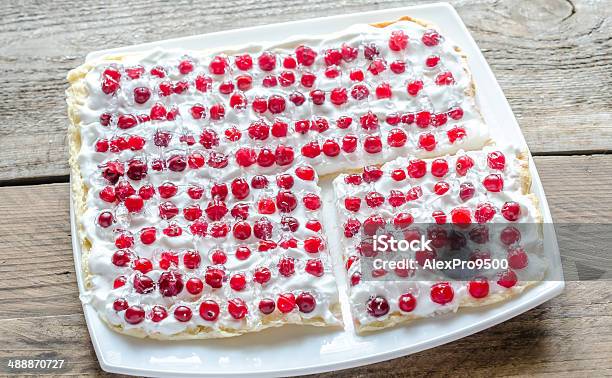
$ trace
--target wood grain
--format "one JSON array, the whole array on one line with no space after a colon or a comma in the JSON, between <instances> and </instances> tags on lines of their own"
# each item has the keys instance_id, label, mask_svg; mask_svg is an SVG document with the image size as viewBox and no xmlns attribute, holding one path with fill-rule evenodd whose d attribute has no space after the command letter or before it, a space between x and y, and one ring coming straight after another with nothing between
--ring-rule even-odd
<instances>
[{"instance_id":1,"label":"wood grain","mask_svg":"<svg viewBox=\"0 0 612 378\"><path fill-rule=\"evenodd\" d=\"M492 328L443 346L409 356L363 367L318 375L320 377L357 377L380 376L381 371L392 377L419 376L475 376L552 374L571 377L578 376L600 376L612 373L612 338L610 331L612 324L612 296L606 282L593 282L570 282L562 295L528 312ZM0 320L0 330L4 341L0 347L0 358L62 358L66 360L69 374L78 376L97 375L101 372L91 345L83 316L79 313L71 315L9 319Z\"/></svg>"},{"instance_id":2,"label":"wood grain","mask_svg":"<svg viewBox=\"0 0 612 378\"><path fill-rule=\"evenodd\" d=\"M101 49L247 26L410 5L415 1L381 1L353 0L338 2L322 0L294 2L288 0L207 2L173 1L111 1L97 6L77 0L61 0L43 3L31 1L3 2L0 6L3 16L0 20L0 84L4 92L0 99L0 184L52 182L65 181L68 174L66 148L66 119L64 102L65 76L68 70L80 64L88 52ZM488 0L466 1L451 1L475 38L497 77L517 117L532 151L537 154L600 152L612 150L612 99L609 95L612 82L612 13L609 1L573 0L505 1Z\"/></svg>"},{"instance_id":3,"label":"wood grain","mask_svg":"<svg viewBox=\"0 0 612 378\"><path fill-rule=\"evenodd\" d=\"M67 183L0 188L0 317L0 357L65 358L68 363L68 375L96 375L100 373L86 328L76 286L70 239L69 214L69 189ZM600 375L612 373L612 297L608 282L570 282L563 295L516 318L480 333L444 346L410 356L356 369L320 375L332 377L374 376L384 371L390 376L455 374L480 376L525 374ZM591 156L536 156L535 161L541 176L555 222L582 222L586 214L594 214L606 222L612 222L612 203L606 200L612 191L612 156L595 155Z\"/></svg>"}]
</instances>

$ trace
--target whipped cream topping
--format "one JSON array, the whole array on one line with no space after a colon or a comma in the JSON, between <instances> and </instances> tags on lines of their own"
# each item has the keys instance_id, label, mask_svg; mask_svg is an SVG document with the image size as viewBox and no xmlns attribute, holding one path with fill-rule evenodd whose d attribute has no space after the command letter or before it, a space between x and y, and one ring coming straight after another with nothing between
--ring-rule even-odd
<instances>
[{"instance_id":1,"label":"whipped cream topping","mask_svg":"<svg viewBox=\"0 0 612 378\"><path fill-rule=\"evenodd\" d=\"M473 229L479 222L473 218L476 210L481 204L490 204L496 213L484 223L491 232L486 247L467 239L467 249L473 251L481 250L493 260L507 259L508 250L522 248L528 256L528 264L520 269L512 269L518 281L509 288L503 287L496 280L503 269L492 269L486 272L489 280L489 293L482 299L473 298L468 291L468 282L450 278L441 272L424 269L416 269L408 279L398 276L394 279L384 280L375 280L361 275L366 273L361 265L359 250L364 236L363 228L352 237L342 236L345 261L356 260L347 271L349 296L353 316L356 322L362 326L386 320L393 315L406 318L424 317L456 310L467 303L477 303L493 296L505 296L531 282L540 280L545 270L539 212L530 195L524 193L524 178L527 168L526 161L517 158L518 150L514 148L487 147L483 150L470 152L459 151L456 155L426 160L426 174L420 178L410 177L408 168L411 162L420 161L417 157L403 157L381 166L382 176L374 182L363 182L358 185L347 183L347 174L340 175L333 181L341 233L350 219L357 219L361 225L371 216L379 215L392 224L395 216L400 213L407 213L413 216L415 227L425 233L435 224L434 211L442 211L448 223L452 223L452 210L458 208L469 209ZM447 304L435 303L430 293L434 284L448 281L455 294ZM418 186L423 191L421 196L397 207L392 207L388 200L391 191L399 191L405 195ZM389 311L381 316L375 316L368 312L367 305L373 297L382 297L388 302ZM505 225L516 227L521 233L520 239L510 246L501 242L500 235ZM499 174L503 180L503 190L499 192L488 191L482 181L490 174ZM505 203L516 203L521 208L518 219L510 221L504 217L502 210ZM416 298L416 307L410 311L402 311L399 306L399 297L408 293ZM494 169L488 163L489 153L501 152L505 159L505 166L501 169ZM382 205L372 208L364 200L368 193L377 192L384 196L385 201ZM447 162L449 171L440 177L432 175L432 164L434 160ZM458 173L457 160L464 156L469 156L475 164L465 173ZM469 199L461 199L460 186L466 183L471 183L476 191ZM347 198L361 198L361 205L357 211L347 209L345 202ZM449 190L442 194L435 193L436 183L444 182L449 185ZM399 180L393 179L393 172L403 171L406 178ZM350 279L355 276L361 277L353 286ZM418 261L413 252L410 258ZM394 271L388 271L388 275L394 276Z\"/></svg>"},{"instance_id":2,"label":"whipped cream topping","mask_svg":"<svg viewBox=\"0 0 612 378\"><path fill-rule=\"evenodd\" d=\"M426 29L415 22L400 21L382 29L360 24L339 33L316 37L298 37L279 44L255 44L220 50L157 50L85 63L91 68L84 79L88 98L80 109L81 148L77 161L87 192L87 211L81 219L85 237L91 244L88 261L91 291L84 299L92 303L111 324L144 330L148 334L172 335L205 327L214 331L259 329L267 318L256 309L261 298L277 299L280 294L308 292L314 296L317 305L310 313L296 310L281 316L282 321L291 322L300 319L321 319L328 324L339 323L333 310L338 304L336 284L331 272L329 253L325 248L314 256L304 251L304 240L315 235L324 240L322 233L304 228L309 219L318 219L318 211L307 210L301 202L307 193L319 195L316 178L308 182L295 177L295 167L312 165L320 175L392 160L401 156L430 157L481 148L488 140L488 131L481 118L473 98L471 77L460 54L450 42L434 32L435 43L425 43ZM279 242L293 236L299 246L258 253L254 235L244 242L233 239L231 229L227 238L194 236L181 211L197 204L203 211L211 200L211 186L243 177L248 183L256 175L265 175L270 183L268 189L252 189L246 198L234 201L231 192L225 202L229 211L238 202L249 206L249 225L261 217L256 210L259 199L277 196L276 176L285 172L294 174L295 183L291 191L299 199L297 208L288 214L301 223L296 233L281 229L281 213L266 215L274 226L272 240ZM151 260L154 268L145 274L156 283L164 271L159 265L162 252L173 251L180 261L176 271L182 273L184 282L193 277L202 278L212 263L211 252L219 248L229 256L223 267L227 277L242 272L249 278L244 291L233 291L225 281L223 288L213 289L205 284L202 293L193 296L184 289L176 296L166 297L156 290L146 294L135 293L132 282L138 274L129 264L121 268L112 263L112 255L117 251L116 240L121 234L134 238L133 255ZM143 211L129 212L122 199L110 204L99 196L105 188L127 183L137 192L149 184L156 189L153 197L144 201ZM112 184L101 172L116 161L127 171L133 161L143 162L147 173L135 180L126 173ZM144 308L148 316L136 325L126 322L124 311L117 311L113 304L119 298ZM215 300L221 308L217 321L207 321L198 315L198 307L205 298ZM318 54L312 65L285 63L296 58L296 46L306 45ZM226 309L229 298L242 298L249 312L243 319L234 319ZM357 57L326 64L326 51L349 46ZM199 250L203 260L197 269L185 269L182 260L188 250ZM251 279L256 268L266 266L272 271L272 279L265 285L254 284ZM277 269L281 257L295 258L295 274L282 278ZM167 200L173 203L180 213L170 220L161 218L158 207ZM389 37L400 31L407 37L407 46L399 51L389 48ZM320 278L304 271L307 260L320 258L324 273ZM258 161L245 164L236 159L238 150L253 149ZM179 192L168 199L160 198L159 187L167 182L176 185ZM171 314L179 306L187 306L194 313L188 321L179 321ZM151 245L139 241L145 227L155 227L157 238ZM238 260L232 255L239 244L248 246L252 253L247 260ZM154 322L149 313L154 305L164 306L169 316ZM239 69L235 57L248 53L253 60L252 69ZM266 51L274 54L274 69L268 70L257 61ZM101 227L97 219L103 211L111 211L114 222L110 228ZM169 170L170 161L177 156L191 163L183 170ZM339 105L332 102L333 89L346 89L347 101ZM195 185L204 189L202 198L193 200L186 191ZM284 99L284 110L272 113L271 97ZM324 150L316 155L304 153L304 146L315 144ZM211 73L211 66L222 61L227 64L222 74ZM163 230L171 226L181 228L180 236L165 235ZM258 113L252 105L263 98L268 110ZM279 163L279 145L294 152L292 159L282 155ZM260 159L270 153L276 156L273 165L263 164ZM288 131L275 134L273 123L285 123ZM114 289L113 281L123 275L127 284ZM388 84L391 96L377 94L377 89ZM390 134L405 134L405 142L391 141ZM355 149L343 145L348 136L356 139ZM422 88L409 94L408 86L422 81ZM336 153L325 150L326 141L341 149ZM229 212L218 223L233 225ZM252 132L253 124L264 125L262 133ZM368 95L353 96L352 91L367 89ZM352 78L351 72L362 72L364 80ZM368 128L361 126L363 116L370 117ZM351 117L351 124L345 127L340 117ZM309 124L308 131L297 126L299 120ZM315 76L313 86L306 83L311 72ZM304 102L291 100L297 94L304 96ZM381 147L366 146L373 138ZM216 223L202 216L210 228ZM320 95L323 91L323 104L315 98ZM247 103L236 107L236 99ZM205 164L200 166L196 159L202 158Z\"/></svg>"},{"instance_id":3,"label":"whipped cream topping","mask_svg":"<svg viewBox=\"0 0 612 378\"><path fill-rule=\"evenodd\" d=\"M128 55L118 60L109 59L89 63L94 66L85 78L89 95L81 115L83 144L90 148L99 139L111 140L120 136L141 135L148 140L157 129L170 131L174 136L169 148L181 148L180 135L193 135L197 141L204 128L212 129L219 135L219 145L213 149L232 157L237 149L246 145L258 148L267 147L273 149L279 144L294 147L296 158L314 166L321 175L349 168L388 161L396 157L410 155L429 157L479 148L488 141L488 130L482 121L471 92L472 79L461 56L450 42L441 37L437 46L426 46L421 40L427 29L413 22L401 21L384 28L358 24L336 35L293 40L281 44L253 45L229 50L177 51L156 50L143 54ZM358 139L355 152L342 151L336 156L328 156L323 153L312 159L299 153L305 144L315 141L321 146L328 139L340 144L347 134ZM154 104L162 104L167 111L176 106L180 115L171 121L160 120L140 123L129 129L123 130L116 127L119 115L149 115ZM324 52L332 48L339 49L343 44L359 49L357 58L349 62L343 61L337 66L338 77L327 78ZM255 121L264 121L270 125L277 119L288 124L289 130L286 137L271 136L263 140L252 140L247 135L247 128ZM283 68L285 57L295 57L295 46L306 44L318 53L312 66L297 65L295 69ZM433 120L421 128L416 122L391 124L386 121L389 115L405 116L404 121L422 111L445 116L447 122L436 127ZM285 111L273 115L269 110L262 114L252 111L254 98L267 99L275 95L285 98ZM121 74L120 87L112 97L102 92L100 81L108 67L117 69ZM91 154L89 149L80 163L86 178L105 160L112 158L114 154ZM296 121L325 118L330 128L323 132L311 130L303 134L294 130ZM385 62L386 69L376 76L367 69L374 62L365 57L365 47L375 45L380 54L375 57ZM221 94L220 87L229 81L237 85L236 77L250 75L253 87L242 92L236 86L231 94ZM408 36L408 45L403 51L393 51L386 46L393 31L402 31ZM276 69L264 72L258 65L257 58L265 50L276 54ZM227 57L228 67L224 75L212 75L207 68L216 56ZM159 85L168 82L175 84L183 81L189 85L181 94L160 95ZM391 129L399 129L406 133L406 143L400 147L390 147L387 138ZM254 67L245 71L236 68L234 55L250 52ZM380 137L383 147L379 153L367 153L363 147L366 136ZM155 146L146 145L142 151L123 151L117 156L123 160L140 155L150 156L157 151ZM331 91L335 88L345 88L348 93L347 103L338 106L331 103ZM378 117L378 127L366 131L360 124L360 118L370 112ZM243 93L249 104L243 109L233 109L229 104L233 93ZM151 96L144 104L135 103L134 88L150 88ZM384 83L389 84L392 90L392 98L376 99L376 87ZM419 137L430 133L435 139L435 147L430 151L419 146ZM224 137L225 130L235 127L242 132L242 138L234 143ZM370 93L362 100L353 99L351 92L357 85L364 85ZM217 120L210 118L210 108L221 103L225 111L224 118ZM323 105L315 105L309 95L314 89L326 92ZM205 92L198 90L195 83L198 76L210 77L211 83ZM196 120L190 115L191 106L199 104L205 108L205 116ZM436 78L443 73L451 73L455 83L437 86ZM186 75L180 74L178 66L184 60L191 61L195 69ZM422 80L423 88L414 96L407 92L408 83ZM295 75L295 83L284 86L279 82L282 71ZM136 79L129 79L126 69L143 66L145 72ZM312 87L301 85L301 79L308 71L317 75ZM298 107L289 100L290 95L297 92L304 94L305 102ZM352 117L352 124L346 129L339 128L337 121L341 116ZM448 115L448 111L460 106L463 114L457 121ZM405 71L397 74L390 69L392 62L403 62ZM447 133L459 127L465 135L451 141ZM100 127L100 116L107 113L112 116L109 127ZM261 84L267 76L275 76L277 85L268 88ZM166 73L163 79L149 73L153 67L162 67ZM362 70L364 81L350 80L352 70ZM433 67L427 67L427 57L439 57L439 62Z\"/></svg>"},{"instance_id":4,"label":"whipped cream topping","mask_svg":"<svg viewBox=\"0 0 612 378\"><path fill-rule=\"evenodd\" d=\"M215 330L224 329L257 329L265 319L265 315L258 311L259 300L265 298L276 299L280 294L308 292L315 297L316 307L310 313L302 313L296 309L286 316L285 321L314 318L321 319L328 324L337 324L339 320L331 307L338 304L337 288L331 270L330 256L325 247L325 237L319 232L306 228L307 220L316 221L319 217L319 210L307 210L301 201L306 195L320 195L316 174L311 181L301 179L290 171L293 184L290 190L298 200L297 208L289 213L258 214L258 202L263 199L275 199L279 191L276 181L278 175L266 175L267 187L259 190L252 187L253 176L242 176L240 170L234 167L233 172L238 174L235 178L245 178L251 187L247 197L238 199L232 194L230 180L227 175L207 176L210 172L221 173L221 170L196 172L201 175L193 178L189 174L169 180L178 185L178 193L169 199L160 198L159 192L149 200L141 213L129 213L123 204L110 204L103 201L95 190L88 191L88 208L83 218L86 234L92 245L89 255L89 271L93 288L89 300L112 324L129 328L142 328L148 333L171 335L202 326ZM130 266L118 267L112 263L112 257L117 249L114 242L119 234L130 235L135 239L132 252L140 258L148 258L153 264L153 269L145 274L156 283L163 272L169 271L160 267L163 252L170 251L177 253L179 262L178 267L168 269L182 274L184 284L190 278L200 278L203 282L208 268L222 268L226 275L222 288L212 288L206 283L202 292L195 295L184 289L176 296L164 297L158 289L146 294L136 292L131 282L140 274ZM229 194L224 202L229 212L219 220L214 222L202 217L208 224L208 234L204 237L192 234L189 228L190 223L180 214L169 220L161 218L158 209L159 204L170 201L180 209L199 204L203 211L212 200L211 189L216 183L227 183ZM230 212L237 203L248 206L247 222L252 226L262 218L268 219L273 227L270 239L280 244L284 240L295 239L297 245L285 249L279 246L267 251L258 251L259 240L253 234L245 240L237 240L230 231L227 237L213 237L210 231L214 224L226 224L232 227L238 220L233 218ZM148 317L140 323L133 325L126 322L123 312L113 309L114 300L124 298L131 305L138 305L149 311L157 304L166 308L169 316L158 323ZM216 321L205 321L197 312L203 300L214 300L222 308ZM226 310L228 299L239 298L245 302L249 312L244 319L236 319ZM199 251L202 261L196 269L188 269L182 262L185 255L190 250ZM97 223L98 214L107 209L113 212L116 220L114 227L102 228ZM284 258L294 259L295 272L288 277L281 275L278 268L279 261ZM152 184L156 189L169 179L166 174L152 172L141 185ZM143 228L152 226L157 230L157 241L148 245L139 240ZM305 252L304 241L310 237L319 237L324 244L318 253ZM238 292L230 287L229 278L236 274L245 274L248 285ZM188 306L194 315L186 322L176 320L172 314L178 306ZM306 262L312 259L321 261L323 276L317 277L305 271ZM254 272L261 267L270 269L271 277L264 285L254 282ZM294 217L300 224L295 233L281 225L282 216ZM161 231L172 223L182 228L182 235L171 237ZM195 186L203 188L202 199L194 200L187 194L188 189ZM245 260L238 259L236 253L237 247L248 247L252 254ZM214 264L214 251L222 251L228 256L225 264ZM126 277L126 285L113 289L113 281L120 276Z\"/></svg>"}]
</instances>

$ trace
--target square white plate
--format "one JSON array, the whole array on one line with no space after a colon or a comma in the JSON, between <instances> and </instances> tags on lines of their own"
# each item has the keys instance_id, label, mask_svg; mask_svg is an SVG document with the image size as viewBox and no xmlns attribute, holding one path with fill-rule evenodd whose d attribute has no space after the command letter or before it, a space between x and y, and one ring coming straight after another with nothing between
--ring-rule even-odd
<instances>
[{"instance_id":1,"label":"square white plate","mask_svg":"<svg viewBox=\"0 0 612 378\"><path fill-rule=\"evenodd\" d=\"M84 312L92 342L102 369L109 372L150 376L190 377L195 376L281 376L306 374L354 367L403 356L437 346L480 331L518 315L560 294L565 286L560 268L549 272L547 279L511 301L479 309L462 309L457 313L417 321L408 325L362 336L356 335L349 317L342 264L336 264L338 277L346 329L324 329L312 327L287 326L229 339L165 342L138 339L116 333L104 325L92 307L84 304ZM338 31L357 23L371 23L394 20L404 15L425 19L436 24L440 31L465 51L478 88L477 99L494 138L501 142L527 146L525 140L503 93L479 49L453 7L445 3L401 8L322 18L207 34L90 53L87 60L110 53L145 50L155 47L166 47L192 49L247 43L251 41L280 41L297 34L309 34L313 29L318 34ZM331 181L325 179L322 183L325 200L324 213L331 251L340 251L334 223L335 213L332 202ZM539 198L545 224L553 222L536 168L532 163L533 190ZM72 236L76 270L80 292L84 292L81 274L81 250L75 230L75 213L71 210ZM554 232L545 236L545 250L551 261L551 266L560 267L558 246Z\"/></svg>"}]
</instances>

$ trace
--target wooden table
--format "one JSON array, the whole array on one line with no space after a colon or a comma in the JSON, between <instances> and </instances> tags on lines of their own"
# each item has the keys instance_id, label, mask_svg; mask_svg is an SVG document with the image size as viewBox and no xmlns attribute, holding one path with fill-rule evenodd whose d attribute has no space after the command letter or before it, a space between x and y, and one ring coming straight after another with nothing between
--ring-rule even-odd
<instances>
[{"instance_id":1,"label":"wooden table","mask_svg":"<svg viewBox=\"0 0 612 378\"><path fill-rule=\"evenodd\" d=\"M101 375L87 332L77 292L70 239L68 175L64 94L66 72L81 63L88 51L238 27L408 5L406 1L286 1L219 1L192 4L187 1L114 1L102 7L80 1L67 0L50 2L1 2L0 32L0 224L0 357L65 358L71 375ZM612 149L612 1L558 0L521 1L465 0L454 4L486 57L509 100L533 154L556 222L612 221L612 156L605 154ZM612 374L612 295L607 282L568 282L565 294L512 320L462 340L418 354L352 370L326 374L340 376L436 374L516 375L521 374L559 374L567 376Z\"/></svg>"}]
</instances>

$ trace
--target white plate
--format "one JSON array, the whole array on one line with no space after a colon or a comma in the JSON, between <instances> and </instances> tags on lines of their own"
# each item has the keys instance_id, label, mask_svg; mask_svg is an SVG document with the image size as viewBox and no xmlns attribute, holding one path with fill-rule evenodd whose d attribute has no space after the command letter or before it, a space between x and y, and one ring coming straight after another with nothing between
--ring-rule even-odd
<instances>
[{"instance_id":1,"label":"white plate","mask_svg":"<svg viewBox=\"0 0 612 378\"><path fill-rule=\"evenodd\" d=\"M287 326L229 339L164 342L137 339L116 333L104 325L90 305L84 305L84 312L92 342L102 369L109 372L150 376L279 376L296 375L343 369L372 363L407 355L443 344L480 331L518 315L558 295L564 288L563 273L559 270L549 272L548 279L508 302L480 309L464 310L432 319L419 320L408 325L362 336L355 335L350 319L346 294L341 294L346 329L323 329L312 327ZM308 34L315 30L317 34L339 31L356 23L370 23L394 20L405 14L434 22L443 34L451 39L465 50L478 88L478 98L485 120L490 125L494 139L508 143L526 145L510 107L482 54L454 9L445 3L431 5L400 8L315 19L207 34L91 53L87 59L110 53L144 50L154 47L195 48L233 45L255 41L279 41L297 34ZM534 192L539 198L544 221L552 224L548 206L535 166L531 164ZM80 292L84 291L81 274L81 252L75 229L74 213L71 208L72 234L76 269ZM324 209L328 232L333 226L335 212L331 203L331 184L328 179L322 183L326 199ZM560 267L557 241L554 233L545 236L545 249L554 266ZM331 251L339 251L338 241L330 231ZM341 264L337 264L337 273L341 273ZM344 288L343 278L338 284Z\"/></svg>"}]
</instances>

